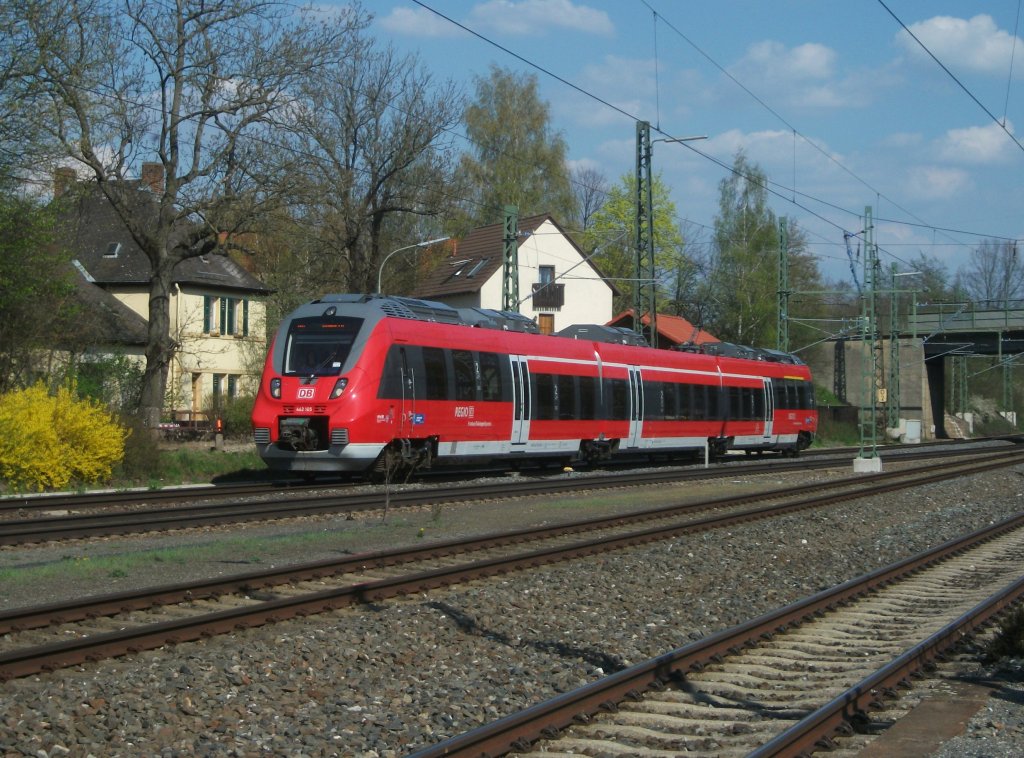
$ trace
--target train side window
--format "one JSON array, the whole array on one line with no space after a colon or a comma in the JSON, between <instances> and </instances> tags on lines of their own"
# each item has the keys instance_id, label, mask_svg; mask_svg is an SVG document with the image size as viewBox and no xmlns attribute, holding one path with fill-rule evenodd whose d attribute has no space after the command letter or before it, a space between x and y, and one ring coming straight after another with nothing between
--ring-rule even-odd
<instances>
[{"instance_id":1,"label":"train side window","mask_svg":"<svg viewBox=\"0 0 1024 758\"><path fill-rule=\"evenodd\" d=\"M403 348L398 345L392 345L388 351L381 377L378 393L378 398L388 398L399 399L405 396L411 396L411 387L403 393L404 360L402 354Z\"/></svg>"},{"instance_id":2,"label":"train side window","mask_svg":"<svg viewBox=\"0 0 1024 758\"><path fill-rule=\"evenodd\" d=\"M760 420L765 419L766 407L766 394L764 390L760 389L755 389L753 392L753 418Z\"/></svg>"},{"instance_id":3,"label":"train side window","mask_svg":"<svg viewBox=\"0 0 1024 758\"><path fill-rule=\"evenodd\" d=\"M422 356L424 367L424 399L431 400L449 400L448 383L448 376L445 352L442 348L422 347Z\"/></svg>"},{"instance_id":4,"label":"train side window","mask_svg":"<svg viewBox=\"0 0 1024 758\"><path fill-rule=\"evenodd\" d=\"M629 420L629 388L626 379L607 379L605 382L605 394L608 402L607 413L608 418L614 420Z\"/></svg>"},{"instance_id":5,"label":"train side window","mask_svg":"<svg viewBox=\"0 0 1024 758\"><path fill-rule=\"evenodd\" d=\"M643 385L644 403L644 420L659 421L665 419L663 400L663 383L655 381L645 381Z\"/></svg>"},{"instance_id":6,"label":"train side window","mask_svg":"<svg viewBox=\"0 0 1024 758\"><path fill-rule=\"evenodd\" d=\"M692 419L694 410L693 407L694 402L693 389L691 385L683 383L674 385L675 411L675 419L682 421L688 421Z\"/></svg>"},{"instance_id":7,"label":"train side window","mask_svg":"<svg viewBox=\"0 0 1024 758\"><path fill-rule=\"evenodd\" d=\"M728 419L737 420L741 418L742 408L742 401L740 388L736 387L728 387Z\"/></svg>"},{"instance_id":8,"label":"train side window","mask_svg":"<svg viewBox=\"0 0 1024 758\"><path fill-rule=\"evenodd\" d=\"M502 391L502 372L499 357L496 353L483 352L479 354L479 364L481 391L481 401L499 401L503 400Z\"/></svg>"},{"instance_id":9,"label":"train side window","mask_svg":"<svg viewBox=\"0 0 1024 758\"><path fill-rule=\"evenodd\" d=\"M726 412L725 404L722 399L723 388L716 386L705 386L705 390L707 403L707 410L705 418L711 420L724 420Z\"/></svg>"},{"instance_id":10,"label":"train side window","mask_svg":"<svg viewBox=\"0 0 1024 758\"><path fill-rule=\"evenodd\" d=\"M568 375L559 375L555 377L557 405L558 409L558 418L562 420L572 420L578 418L578 411L576 407L577 398L576 385L576 377Z\"/></svg>"},{"instance_id":11,"label":"train side window","mask_svg":"<svg viewBox=\"0 0 1024 758\"><path fill-rule=\"evenodd\" d=\"M555 377L550 374L540 374L532 373L531 378L534 407L534 420L554 420L556 416L556 400Z\"/></svg>"},{"instance_id":12,"label":"train side window","mask_svg":"<svg viewBox=\"0 0 1024 758\"><path fill-rule=\"evenodd\" d=\"M800 381L799 386L801 397L801 401L800 408L806 410L812 410L816 407L816 403L814 394L813 385L811 382L806 382Z\"/></svg>"},{"instance_id":13,"label":"train side window","mask_svg":"<svg viewBox=\"0 0 1024 758\"><path fill-rule=\"evenodd\" d=\"M464 350L451 350L454 381L455 401L477 401L477 388L475 364L472 352Z\"/></svg>"},{"instance_id":14,"label":"train side window","mask_svg":"<svg viewBox=\"0 0 1024 758\"><path fill-rule=\"evenodd\" d=\"M686 385L682 385L675 383L666 382L663 386L664 418L667 420L677 421L685 419L684 410L684 405L687 399L686 395L687 389Z\"/></svg>"},{"instance_id":15,"label":"train side window","mask_svg":"<svg viewBox=\"0 0 1024 758\"><path fill-rule=\"evenodd\" d=\"M711 406L708 401L708 397L714 393L713 389L704 384L694 384L690 386L692 403L691 401L690 408L692 415L689 417L696 421L702 421L706 419L715 419L718 413L718 405Z\"/></svg>"},{"instance_id":16,"label":"train side window","mask_svg":"<svg viewBox=\"0 0 1024 758\"><path fill-rule=\"evenodd\" d=\"M596 377L579 377L579 387L578 391L579 407L579 418L586 420L592 420L598 418L597 411L598 395L597 390Z\"/></svg>"}]
</instances>

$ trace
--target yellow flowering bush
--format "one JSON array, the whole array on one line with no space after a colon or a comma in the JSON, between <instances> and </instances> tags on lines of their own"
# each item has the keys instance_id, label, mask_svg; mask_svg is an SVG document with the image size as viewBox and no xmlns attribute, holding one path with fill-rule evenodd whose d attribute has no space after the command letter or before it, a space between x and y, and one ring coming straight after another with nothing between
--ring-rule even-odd
<instances>
[{"instance_id":1,"label":"yellow flowering bush","mask_svg":"<svg viewBox=\"0 0 1024 758\"><path fill-rule=\"evenodd\" d=\"M65 488L70 483L94 483L108 478L114 465L122 459L127 432L102 405L95 401L76 397L72 389L62 388L52 395L41 382L32 387L0 395L0 476L10 488L21 491Z\"/></svg>"}]
</instances>

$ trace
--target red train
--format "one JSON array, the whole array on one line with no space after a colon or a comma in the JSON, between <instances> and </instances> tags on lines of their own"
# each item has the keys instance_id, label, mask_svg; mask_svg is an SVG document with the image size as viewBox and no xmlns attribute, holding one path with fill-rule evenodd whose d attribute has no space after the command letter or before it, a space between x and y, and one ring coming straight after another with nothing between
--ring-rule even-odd
<instances>
[{"instance_id":1,"label":"red train","mask_svg":"<svg viewBox=\"0 0 1024 758\"><path fill-rule=\"evenodd\" d=\"M651 349L632 331L599 326L572 327L555 336L538 335L534 323L521 315L478 309L455 309L439 303L378 295L329 295L299 307L282 322L268 354L252 416L255 444L270 469L300 472L352 472L431 463L548 458L598 460L618 454L698 453L716 455L730 449L795 453L809 445L818 424L810 372L800 360L785 353L720 344L697 351Z\"/></svg>"}]
</instances>

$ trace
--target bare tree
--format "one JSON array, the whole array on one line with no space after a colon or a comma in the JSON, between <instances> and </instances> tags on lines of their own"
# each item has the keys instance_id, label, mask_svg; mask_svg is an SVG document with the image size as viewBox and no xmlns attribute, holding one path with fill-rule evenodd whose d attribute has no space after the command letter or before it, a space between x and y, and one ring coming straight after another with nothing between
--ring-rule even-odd
<instances>
[{"instance_id":1,"label":"bare tree","mask_svg":"<svg viewBox=\"0 0 1024 758\"><path fill-rule=\"evenodd\" d=\"M295 173L302 178L299 211L310 257L312 280L317 288L329 287L347 291L375 291L379 267L390 247L417 241L438 236L442 212L457 200L451 191L453 174L450 145L454 127L461 117L462 97L451 82L437 84L413 56L398 57L391 49L376 50L368 40L352 39L348 55L303 82L290 126L295 150L302 156L302 165L295 166Z\"/></svg>"},{"instance_id":2,"label":"bare tree","mask_svg":"<svg viewBox=\"0 0 1024 758\"><path fill-rule=\"evenodd\" d=\"M608 198L610 186L607 177L600 171L594 168L585 166L577 166L572 170L570 178L576 206L576 213L575 224L580 231L586 231L592 226L595 216L601 209Z\"/></svg>"},{"instance_id":3,"label":"bare tree","mask_svg":"<svg viewBox=\"0 0 1024 758\"><path fill-rule=\"evenodd\" d=\"M140 406L143 423L155 429L161 411L169 366L176 347L169 333L169 292L175 266L183 259L213 251L224 222L239 230L277 191L245 161L253 143L268 138L304 80L346 53L346 40L368 22L359 8L347 8L324 24L306 16L292 4L260 0L147 0L88 0L70 3L55 0L17 3L16 45L34 50L30 107L38 109L42 124L66 154L89 173L150 261L149 326L144 386ZM136 216L128 178L136 174L140 161L156 159L163 166L165 183L157 215Z\"/></svg>"},{"instance_id":4,"label":"bare tree","mask_svg":"<svg viewBox=\"0 0 1024 758\"><path fill-rule=\"evenodd\" d=\"M1016 243L1008 240L986 240L973 250L969 262L957 272L960 284L966 292L969 298L987 307L1002 308L1010 301L1024 297L1024 264L1019 257Z\"/></svg>"}]
</instances>

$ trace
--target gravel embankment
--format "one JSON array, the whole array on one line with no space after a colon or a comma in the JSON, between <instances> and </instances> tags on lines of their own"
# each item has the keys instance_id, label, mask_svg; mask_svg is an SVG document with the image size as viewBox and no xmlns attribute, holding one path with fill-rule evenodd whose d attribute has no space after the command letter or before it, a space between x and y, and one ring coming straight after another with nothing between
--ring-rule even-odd
<instances>
[{"instance_id":1,"label":"gravel embankment","mask_svg":"<svg viewBox=\"0 0 1024 758\"><path fill-rule=\"evenodd\" d=\"M1024 466L881 498L679 539L374 606L331 613L3 684L0 694L0 754L7 756L107 755L184 755L400 756L682 644L1018 512L1024 502ZM543 502L527 500L393 516L388 524L317 520L315 530L345 529L345 537L305 545L284 539L262 564L314 559L328 553L569 518L604 508L586 498L579 508L547 513ZM224 538L219 535L167 537L0 552L0 568L66 560ZM252 568L203 553L194 563L134 567L129 575L107 579L105 590L177 580L182 574L233 573ZM104 578L80 577L73 584L58 575L0 588L0 604L7 607L99 591ZM971 727L966 737L985 750L967 755L1019 755L1024 715L1018 701L992 716L1002 727ZM780 486L779 477L738 477L709 485L720 495L731 487ZM264 536L310 529L309 524L243 530ZM646 490L624 490L620 497L648 506L657 498ZM251 559L243 549L237 560Z\"/></svg>"}]
</instances>

